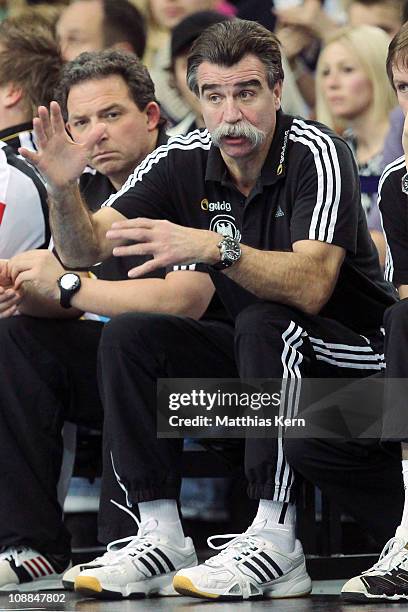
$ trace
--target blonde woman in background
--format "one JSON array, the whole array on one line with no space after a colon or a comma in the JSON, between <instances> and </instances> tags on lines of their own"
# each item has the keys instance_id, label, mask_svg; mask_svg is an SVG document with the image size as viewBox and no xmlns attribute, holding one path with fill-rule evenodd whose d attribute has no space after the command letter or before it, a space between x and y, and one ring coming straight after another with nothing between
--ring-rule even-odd
<instances>
[{"instance_id":1,"label":"blonde woman in background","mask_svg":"<svg viewBox=\"0 0 408 612\"><path fill-rule=\"evenodd\" d=\"M371 235L377 247L382 266L385 260L385 244L377 202L378 181L384 166L382 157L384 143L389 127L389 113L396 104L396 98L387 78L385 64L390 39L386 33L377 27L364 25L356 27L347 27L339 29L328 38L318 60L316 79L316 109L317 119L340 132L353 150L359 169L362 193L362 201Z\"/></svg>"}]
</instances>

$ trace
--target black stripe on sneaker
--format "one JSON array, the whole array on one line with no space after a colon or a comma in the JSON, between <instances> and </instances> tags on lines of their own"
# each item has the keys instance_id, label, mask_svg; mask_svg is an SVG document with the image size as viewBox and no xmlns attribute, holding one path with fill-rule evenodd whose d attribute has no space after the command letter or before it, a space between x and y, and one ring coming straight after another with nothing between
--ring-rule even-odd
<instances>
[{"instance_id":1,"label":"black stripe on sneaker","mask_svg":"<svg viewBox=\"0 0 408 612\"><path fill-rule=\"evenodd\" d=\"M164 567L158 559L150 552L146 552L146 554L155 564L161 573L167 573L166 569Z\"/></svg>"},{"instance_id":2,"label":"black stripe on sneaker","mask_svg":"<svg viewBox=\"0 0 408 612\"><path fill-rule=\"evenodd\" d=\"M282 576L283 574L283 572L276 562L271 558L263 551L262 551L258 554L261 556L274 568L278 575L278 576Z\"/></svg>"},{"instance_id":3,"label":"black stripe on sneaker","mask_svg":"<svg viewBox=\"0 0 408 612\"><path fill-rule=\"evenodd\" d=\"M251 561L257 564L265 573L271 580L274 580L276 577L273 573L257 556L252 556Z\"/></svg>"},{"instance_id":4,"label":"black stripe on sneaker","mask_svg":"<svg viewBox=\"0 0 408 612\"><path fill-rule=\"evenodd\" d=\"M283 505L278 521L279 524L284 524L285 519L288 507L288 502L284 502Z\"/></svg>"},{"instance_id":5,"label":"black stripe on sneaker","mask_svg":"<svg viewBox=\"0 0 408 612\"><path fill-rule=\"evenodd\" d=\"M150 571L151 575L154 576L158 573L157 572L153 567L146 559L141 556L137 560L144 564L146 568Z\"/></svg>"},{"instance_id":6,"label":"black stripe on sneaker","mask_svg":"<svg viewBox=\"0 0 408 612\"><path fill-rule=\"evenodd\" d=\"M267 581L264 575L253 565L248 561L245 561L241 564L244 565L259 578L261 582L265 582Z\"/></svg>"},{"instance_id":7,"label":"black stripe on sneaker","mask_svg":"<svg viewBox=\"0 0 408 612\"><path fill-rule=\"evenodd\" d=\"M13 571L14 571L18 578L20 584L29 582L33 581L33 578L29 571L22 564L18 566L17 567L14 561L15 560L10 560L9 563L12 570Z\"/></svg>"},{"instance_id":8,"label":"black stripe on sneaker","mask_svg":"<svg viewBox=\"0 0 408 612\"><path fill-rule=\"evenodd\" d=\"M175 571L175 567L165 553L158 548L156 548L152 550L154 551L153 552L157 554L164 560L168 567L170 571Z\"/></svg>"}]
</instances>

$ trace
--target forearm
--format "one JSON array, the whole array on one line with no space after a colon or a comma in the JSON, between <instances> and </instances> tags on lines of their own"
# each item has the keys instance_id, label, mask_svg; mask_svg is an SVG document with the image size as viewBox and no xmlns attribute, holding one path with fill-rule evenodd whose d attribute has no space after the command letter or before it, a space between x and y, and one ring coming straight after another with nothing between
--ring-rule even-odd
<instances>
[{"instance_id":1,"label":"forearm","mask_svg":"<svg viewBox=\"0 0 408 612\"><path fill-rule=\"evenodd\" d=\"M193 318L198 318L202 315L203 309L202 301L198 298L193 300L187 292L177 291L167 285L166 279L154 278L123 281L107 281L88 278L84 278L79 291L73 296L71 303L75 308L108 317L112 317L128 312L150 312L189 316Z\"/></svg>"},{"instance_id":2,"label":"forearm","mask_svg":"<svg viewBox=\"0 0 408 612\"><path fill-rule=\"evenodd\" d=\"M319 262L303 253L260 251L241 244L242 250L242 256L238 262L224 271L226 275L240 285L260 298L269 301L274 301L293 306L300 310L309 314L317 314L324 305L330 296L334 286L335 280L326 268L323 261Z\"/></svg>"},{"instance_id":3,"label":"forearm","mask_svg":"<svg viewBox=\"0 0 408 612\"><path fill-rule=\"evenodd\" d=\"M69 319L81 317L82 312L75 308L65 309L60 306L59 301L44 297L39 294L33 289L29 289L26 287L24 292L24 296L18 307L18 313L40 318L54 318Z\"/></svg>"},{"instance_id":4,"label":"forearm","mask_svg":"<svg viewBox=\"0 0 408 612\"><path fill-rule=\"evenodd\" d=\"M102 259L101 250L92 219L92 215L89 211L80 194L77 183L49 191L49 205L51 230L58 254L66 267L89 267Z\"/></svg>"}]
</instances>

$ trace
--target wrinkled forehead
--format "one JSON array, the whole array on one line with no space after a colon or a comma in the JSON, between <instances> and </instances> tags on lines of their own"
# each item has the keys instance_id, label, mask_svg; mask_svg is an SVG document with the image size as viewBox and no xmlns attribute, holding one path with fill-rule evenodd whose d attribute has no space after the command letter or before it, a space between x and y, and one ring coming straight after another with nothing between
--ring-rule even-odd
<instances>
[{"instance_id":1,"label":"wrinkled forehead","mask_svg":"<svg viewBox=\"0 0 408 612\"><path fill-rule=\"evenodd\" d=\"M96 112L101 108L115 104L134 104L129 88L122 76L117 74L95 79L88 79L72 85L68 93L67 100L67 105L68 115L75 114L79 112Z\"/></svg>"},{"instance_id":2,"label":"wrinkled forehead","mask_svg":"<svg viewBox=\"0 0 408 612\"><path fill-rule=\"evenodd\" d=\"M212 86L227 88L239 87L241 83L253 82L257 82L263 87L267 82L266 67L257 57L248 55L239 62L231 66L216 64L206 61L200 64L197 70L197 80L200 93L204 88L206 89Z\"/></svg>"}]
</instances>

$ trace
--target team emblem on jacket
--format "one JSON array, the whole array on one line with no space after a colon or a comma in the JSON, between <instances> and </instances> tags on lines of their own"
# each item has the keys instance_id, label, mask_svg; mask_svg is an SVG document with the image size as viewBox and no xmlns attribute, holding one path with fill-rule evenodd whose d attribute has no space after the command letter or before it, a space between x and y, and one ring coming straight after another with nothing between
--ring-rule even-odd
<instances>
[{"instance_id":1,"label":"team emblem on jacket","mask_svg":"<svg viewBox=\"0 0 408 612\"><path fill-rule=\"evenodd\" d=\"M228 237L232 238L238 241L242 240L241 239L241 234L236 226L235 219L232 215L221 214L214 216L211 220L209 229L222 235Z\"/></svg>"}]
</instances>

